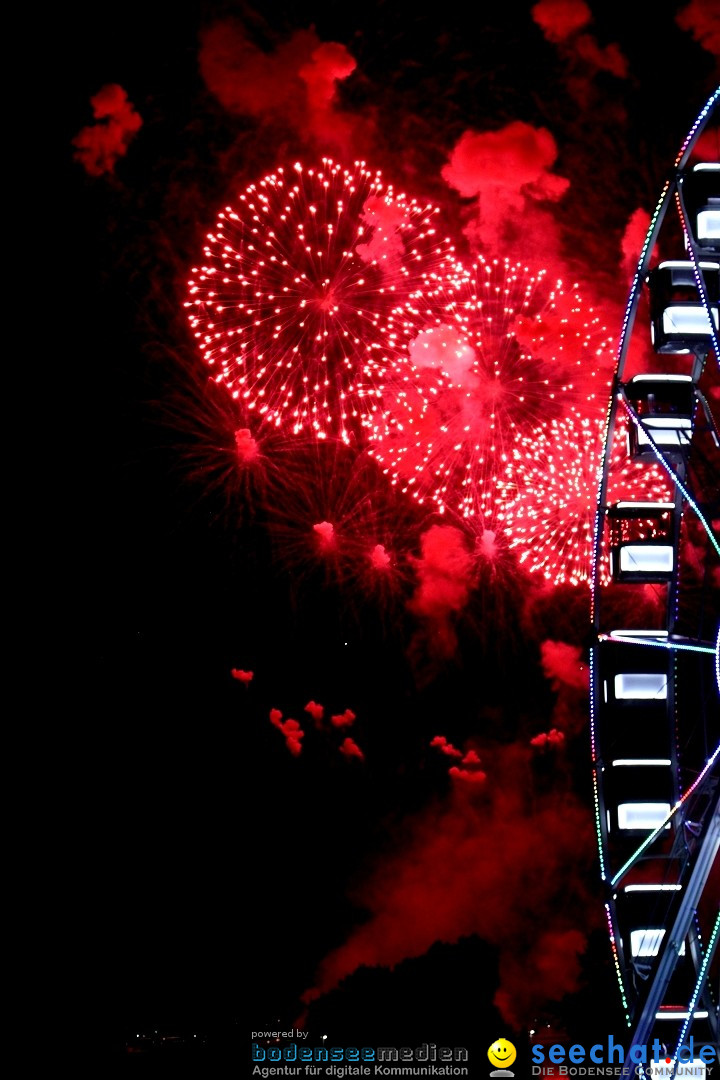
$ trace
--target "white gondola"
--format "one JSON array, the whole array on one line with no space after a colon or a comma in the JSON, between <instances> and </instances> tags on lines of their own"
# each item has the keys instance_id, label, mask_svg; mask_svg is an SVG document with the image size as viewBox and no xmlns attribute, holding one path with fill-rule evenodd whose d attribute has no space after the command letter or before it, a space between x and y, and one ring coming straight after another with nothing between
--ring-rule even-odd
<instances>
[{"instance_id":1,"label":"white gondola","mask_svg":"<svg viewBox=\"0 0 720 1080\"><path fill-rule=\"evenodd\" d=\"M708 348L712 341L712 330L710 320L697 282L696 271L700 271L715 333L718 329L718 282L719 268L717 263L702 261L696 265L691 261L662 261L646 278L650 294L650 336L655 352L663 354L674 354L691 352L700 347Z\"/></svg>"},{"instance_id":2,"label":"white gondola","mask_svg":"<svg viewBox=\"0 0 720 1080\"><path fill-rule=\"evenodd\" d=\"M674 504L667 502L644 502L622 501L608 507L608 517L610 536L610 570L614 581L632 583L659 583L671 581L675 570L675 547L672 534L674 527Z\"/></svg>"},{"instance_id":3,"label":"white gondola","mask_svg":"<svg viewBox=\"0 0 720 1080\"><path fill-rule=\"evenodd\" d=\"M720 255L720 163L699 163L683 178L681 186L682 194L688 216L692 237L699 255L703 257L710 255Z\"/></svg>"},{"instance_id":4,"label":"white gondola","mask_svg":"<svg viewBox=\"0 0 720 1080\"><path fill-rule=\"evenodd\" d=\"M672 460L683 456L691 442L696 404L695 387L692 376L672 374L640 374L629 380L624 387L625 395L641 423L631 422L628 427L628 452L631 457L641 460L655 460L654 442L659 451Z\"/></svg>"}]
</instances>

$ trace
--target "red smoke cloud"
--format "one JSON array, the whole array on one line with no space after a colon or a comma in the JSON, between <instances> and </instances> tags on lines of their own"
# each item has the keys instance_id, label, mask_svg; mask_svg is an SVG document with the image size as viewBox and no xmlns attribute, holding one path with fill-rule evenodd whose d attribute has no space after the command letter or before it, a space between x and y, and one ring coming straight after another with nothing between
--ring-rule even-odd
<instances>
[{"instance_id":1,"label":"red smoke cloud","mask_svg":"<svg viewBox=\"0 0 720 1080\"><path fill-rule=\"evenodd\" d=\"M343 132L335 131L335 140L345 144L351 136L352 126L350 121L336 110L337 84L348 77L356 69L356 61L342 44L330 42L322 44L312 52L310 61L299 69L299 75L306 87L309 125L316 132L331 131L339 126Z\"/></svg>"},{"instance_id":2,"label":"red smoke cloud","mask_svg":"<svg viewBox=\"0 0 720 1080\"><path fill-rule=\"evenodd\" d=\"M455 747L443 736L435 736L430 743L430 747L436 747L444 754L454 758L461 759L463 756L462 752Z\"/></svg>"},{"instance_id":3,"label":"red smoke cloud","mask_svg":"<svg viewBox=\"0 0 720 1080\"><path fill-rule=\"evenodd\" d=\"M628 74L628 61L617 44L612 43L602 48L591 35L580 35L575 42L575 48L580 59L592 69L609 72L619 78L626 78Z\"/></svg>"},{"instance_id":4,"label":"red smoke cloud","mask_svg":"<svg viewBox=\"0 0 720 1080\"><path fill-rule=\"evenodd\" d=\"M484 132L466 131L453 148L448 162L441 171L443 179L464 197L477 199L471 220L465 230L472 244L498 251L521 244L525 259L534 251L541 252L545 264L560 257L559 229L544 204L558 201L568 189L570 181L550 171L559 153L554 137L547 128L536 128L520 120L514 120L500 130Z\"/></svg>"},{"instance_id":5,"label":"red smoke cloud","mask_svg":"<svg viewBox=\"0 0 720 1080\"><path fill-rule=\"evenodd\" d=\"M250 40L245 29L238 20L226 19L214 23L202 33L198 60L201 73L208 88L225 109L233 113L260 118L272 113L296 112L305 95L302 81L299 75L300 68L309 62L313 52L320 43L313 30L298 30L271 53L265 53Z\"/></svg>"},{"instance_id":6,"label":"red smoke cloud","mask_svg":"<svg viewBox=\"0 0 720 1080\"><path fill-rule=\"evenodd\" d=\"M447 756L460 760L460 766L452 765L448 770L448 775L454 780L476 785L484 782L487 777L485 772L480 769L480 758L475 750L471 749L464 754L454 746L443 736L436 736L430 741L430 746L435 747Z\"/></svg>"},{"instance_id":7,"label":"red smoke cloud","mask_svg":"<svg viewBox=\"0 0 720 1080\"><path fill-rule=\"evenodd\" d=\"M487 778L486 773L481 770L471 770L452 765L448 771L448 775L454 780L471 784L482 784Z\"/></svg>"},{"instance_id":8,"label":"red smoke cloud","mask_svg":"<svg viewBox=\"0 0 720 1080\"><path fill-rule=\"evenodd\" d=\"M628 221L621 240L622 261L623 269L629 284L632 280L637 269L641 252L647 235L651 220L650 214L641 208L635 210Z\"/></svg>"},{"instance_id":9,"label":"red smoke cloud","mask_svg":"<svg viewBox=\"0 0 720 1080\"><path fill-rule=\"evenodd\" d=\"M354 723L356 716L353 711L348 708L341 714L332 715L330 719L332 725L337 728L349 727Z\"/></svg>"},{"instance_id":10,"label":"red smoke cloud","mask_svg":"<svg viewBox=\"0 0 720 1080\"><path fill-rule=\"evenodd\" d=\"M80 163L90 176L100 176L106 173L113 173L117 160L126 154L130 142L142 125L142 119L128 100L126 91L119 84L106 84L90 99L94 117L100 122L84 127L71 141L75 148L74 159Z\"/></svg>"},{"instance_id":11,"label":"red smoke cloud","mask_svg":"<svg viewBox=\"0 0 720 1080\"><path fill-rule=\"evenodd\" d=\"M565 737L564 733L554 728L547 733L541 733L531 739L530 744L532 747L544 750L553 749L559 749L563 747L565 742Z\"/></svg>"},{"instance_id":12,"label":"red smoke cloud","mask_svg":"<svg viewBox=\"0 0 720 1080\"><path fill-rule=\"evenodd\" d=\"M373 569L377 571L384 571L389 569L392 561L390 556L383 545L379 544L374 546L370 554L370 563Z\"/></svg>"},{"instance_id":13,"label":"red smoke cloud","mask_svg":"<svg viewBox=\"0 0 720 1080\"><path fill-rule=\"evenodd\" d=\"M304 736L304 732L297 721L291 718L285 721L282 720L282 712L274 708L270 710L269 717L270 721L285 737L287 748L293 756L298 756L301 752L302 747L301 742Z\"/></svg>"},{"instance_id":14,"label":"red smoke cloud","mask_svg":"<svg viewBox=\"0 0 720 1080\"><path fill-rule=\"evenodd\" d=\"M320 112L330 109L336 97L336 83L348 77L356 68L356 61L342 44L331 42L321 45L313 51L310 62L304 65L298 73L307 86L308 104L313 111Z\"/></svg>"},{"instance_id":15,"label":"red smoke cloud","mask_svg":"<svg viewBox=\"0 0 720 1080\"><path fill-rule=\"evenodd\" d=\"M364 762L365 757L362 751L352 738L346 737L339 747L340 753L347 758L355 758Z\"/></svg>"},{"instance_id":16,"label":"red smoke cloud","mask_svg":"<svg viewBox=\"0 0 720 1080\"><path fill-rule=\"evenodd\" d=\"M501 984L495 1001L505 1020L518 1028L530 1021L536 1007L576 989L585 936L573 919L573 911L585 922L590 905L582 878L595 857L592 826L587 810L569 792L545 796L533 790L529 748L509 746L493 749L492 779L473 783L478 792L470 797L467 783L452 787L447 798L428 808L402 827L407 842L379 863L353 899L368 912L368 919L322 961L313 986L302 997L307 1004L327 993L362 966L392 968L405 959L422 956L435 942L455 943L472 934L498 947Z\"/></svg>"},{"instance_id":17,"label":"red smoke cloud","mask_svg":"<svg viewBox=\"0 0 720 1080\"><path fill-rule=\"evenodd\" d=\"M239 464L248 464L256 460L260 454L258 443L248 428L240 428L235 431L235 440Z\"/></svg>"},{"instance_id":18,"label":"red smoke cloud","mask_svg":"<svg viewBox=\"0 0 720 1080\"><path fill-rule=\"evenodd\" d=\"M476 785L484 783L487 778L487 774L480 768L481 760L475 750L471 749L463 756L460 767L452 765L448 771L448 775L455 781L459 781L467 784Z\"/></svg>"},{"instance_id":19,"label":"red smoke cloud","mask_svg":"<svg viewBox=\"0 0 720 1080\"><path fill-rule=\"evenodd\" d=\"M199 54L199 68L208 89L229 112L263 121L280 121L305 135L339 146L348 146L355 126L363 123L337 109L337 85L354 71L357 63L342 43L321 42L313 29L295 31L290 38L266 52L255 44L240 20L229 18L215 22L202 33Z\"/></svg>"},{"instance_id":20,"label":"red smoke cloud","mask_svg":"<svg viewBox=\"0 0 720 1080\"><path fill-rule=\"evenodd\" d=\"M325 552L333 549L336 545L336 538L333 524L326 521L312 525L313 530L317 536L320 549Z\"/></svg>"},{"instance_id":21,"label":"red smoke cloud","mask_svg":"<svg viewBox=\"0 0 720 1080\"><path fill-rule=\"evenodd\" d=\"M231 671L231 676L238 681L239 681L246 685L252 681L254 674L252 671L247 671L240 669L233 669Z\"/></svg>"},{"instance_id":22,"label":"red smoke cloud","mask_svg":"<svg viewBox=\"0 0 720 1080\"><path fill-rule=\"evenodd\" d=\"M537 938L530 943L528 955L521 952L512 954L503 960L502 984L495 996L495 1004L505 1019L514 1026L520 1027L524 1019L531 1016L537 997L537 987L549 986L553 988L552 997L556 1000L576 990L581 970L581 960L585 947L585 935L577 929L539 931Z\"/></svg>"},{"instance_id":23,"label":"red smoke cloud","mask_svg":"<svg viewBox=\"0 0 720 1080\"><path fill-rule=\"evenodd\" d=\"M557 47L568 68L568 90L582 108L588 108L596 97L592 80L598 72L607 72L619 78L627 78L629 71L628 61L616 43L601 46L593 35L587 32L581 32L592 20L591 8L581 0L541 0L532 9L531 13L534 20L540 27L546 39Z\"/></svg>"},{"instance_id":24,"label":"red smoke cloud","mask_svg":"<svg viewBox=\"0 0 720 1080\"><path fill-rule=\"evenodd\" d=\"M592 12L584 0L540 0L531 10L532 18L542 30L546 40L556 43L564 41L592 21Z\"/></svg>"},{"instance_id":25,"label":"red smoke cloud","mask_svg":"<svg viewBox=\"0 0 720 1080\"><path fill-rule=\"evenodd\" d=\"M468 601L473 584L474 568L474 559L467 547L464 535L453 526L433 525L421 536L421 557L413 560L418 584L408 604L408 609L423 621L435 654L444 658L451 656L457 641L452 618L462 611Z\"/></svg>"},{"instance_id":26,"label":"red smoke cloud","mask_svg":"<svg viewBox=\"0 0 720 1080\"><path fill-rule=\"evenodd\" d=\"M321 705L311 700L304 708L304 711L308 713L311 716L315 723L316 727L320 727L324 714L324 707Z\"/></svg>"},{"instance_id":27,"label":"red smoke cloud","mask_svg":"<svg viewBox=\"0 0 720 1080\"><path fill-rule=\"evenodd\" d=\"M581 659L581 650L579 646L548 640L541 643L541 660L544 676L549 679L554 690L559 691L565 687L586 692L589 686L589 674L587 666Z\"/></svg>"},{"instance_id":28,"label":"red smoke cloud","mask_svg":"<svg viewBox=\"0 0 720 1080\"><path fill-rule=\"evenodd\" d=\"M706 50L716 57L720 57L720 8L715 0L691 0L691 2L676 15L676 22L681 29L690 33L694 39Z\"/></svg>"},{"instance_id":29,"label":"red smoke cloud","mask_svg":"<svg viewBox=\"0 0 720 1080\"><path fill-rule=\"evenodd\" d=\"M509 208L521 209L525 198L556 201L564 194L570 184L568 180L549 172L557 157L557 146L551 133L546 128L535 128L521 120L515 120L499 131L480 132L466 131L452 150L448 164L442 170L442 177L464 197L468 198L490 193L498 193Z\"/></svg>"},{"instance_id":30,"label":"red smoke cloud","mask_svg":"<svg viewBox=\"0 0 720 1080\"><path fill-rule=\"evenodd\" d=\"M576 733L582 729L586 722L587 716L589 685L589 671L587 665L581 660L581 647L549 640L541 643L541 664L545 677L549 679L551 685L557 696L552 715L552 722L558 736L565 732ZM551 741L552 730L548 736L538 736ZM533 741L532 746L542 745Z\"/></svg>"},{"instance_id":31,"label":"red smoke cloud","mask_svg":"<svg viewBox=\"0 0 720 1080\"><path fill-rule=\"evenodd\" d=\"M592 21L592 11L583 0L541 0L531 10L532 17L542 30L546 39L556 45L564 46L568 57L579 58L590 70L585 72L585 78L597 71L606 71L624 79L628 74L628 62L616 43L602 47L592 35L578 33Z\"/></svg>"}]
</instances>

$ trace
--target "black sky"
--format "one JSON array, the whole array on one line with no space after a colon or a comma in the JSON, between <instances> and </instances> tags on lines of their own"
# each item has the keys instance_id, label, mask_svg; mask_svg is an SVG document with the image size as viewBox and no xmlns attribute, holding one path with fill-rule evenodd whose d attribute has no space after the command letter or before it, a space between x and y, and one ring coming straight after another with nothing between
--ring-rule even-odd
<instances>
[{"instance_id":1,"label":"black sky","mask_svg":"<svg viewBox=\"0 0 720 1080\"><path fill-rule=\"evenodd\" d=\"M204 87L197 67L198 29L229 13L245 19L262 43L314 24L320 39L342 41L358 60L358 75L347 89L349 108L380 111L378 165L438 191L440 166L463 129L499 126L514 117L558 129L558 173L573 176L572 203L598 231L569 257L592 260L591 279L612 282L617 254L611 243L638 204L651 209L678 144L717 80L712 58L671 22L678 4L656 3L626 22L627 3L597 4L593 31L600 42L618 41L631 62L628 81L599 74L588 109L579 108L567 91L567 71L528 16L529 4L465 5L452 1L419 12L410 4L139 4L70 7L59 30L64 70L59 163L62 260L54 260L61 296L61 356L50 377L63 427L62 444L46 450L58 493L62 539L50 627L65 661L58 688L72 715L54 737L65 775L50 828L59 962L77 975L70 1002L84 1035L71 1037L73 1059L83 1060L88 1042L107 1060L136 1029L209 1030L233 1066L245 1067L250 1028L297 1019L298 999L325 953L340 943L361 916L347 894L385 846L388 829L432 800L442 782L442 765L425 750L437 729L471 735L479 717L499 743L513 741L529 712L550 714L554 698L537 667L537 641L526 642L512 602L503 613L504 654L494 639L462 631L457 661L420 686L407 657L408 614L387 625L370 605L322 588L312 571L279 570L263 526L263 509L242 529L227 511L224 493L188 478L193 439L167 419L187 399L192 350L178 307L188 261L232 180L250 181L273 164L272 134L225 113ZM347 1042L433 1038L484 1049L503 1023L491 1001L497 982L498 951L475 937L406 962L395 971L363 971L314 1008L311 1030ZM369 767L340 770L322 747L296 761L264 718L267 703L297 709L310 699L353 703ZM122 84L145 123L112 177L89 178L72 158L71 138L91 119L89 98L108 81ZM620 1024L605 936L592 929L583 989L558 1007L558 1024L578 1034ZM570 593L536 615L556 629L580 633L582 610ZM569 763L573 785L590 810L587 748L580 736ZM257 671L248 692L228 675L232 666ZM525 660L534 664L526 681L516 677Z\"/></svg>"}]
</instances>

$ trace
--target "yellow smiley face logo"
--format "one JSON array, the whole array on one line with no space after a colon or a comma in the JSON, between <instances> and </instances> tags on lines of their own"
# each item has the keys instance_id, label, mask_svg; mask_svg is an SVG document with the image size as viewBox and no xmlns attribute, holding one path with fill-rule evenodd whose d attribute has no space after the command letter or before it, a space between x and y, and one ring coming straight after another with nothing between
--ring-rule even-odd
<instances>
[{"instance_id":1,"label":"yellow smiley face logo","mask_svg":"<svg viewBox=\"0 0 720 1080\"><path fill-rule=\"evenodd\" d=\"M495 1041L490 1047L488 1051L488 1058L492 1065L499 1068L506 1068L513 1064L516 1058L516 1050L513 1044L507 1040L502 1038Z\"/></svg>"}]
</instances>

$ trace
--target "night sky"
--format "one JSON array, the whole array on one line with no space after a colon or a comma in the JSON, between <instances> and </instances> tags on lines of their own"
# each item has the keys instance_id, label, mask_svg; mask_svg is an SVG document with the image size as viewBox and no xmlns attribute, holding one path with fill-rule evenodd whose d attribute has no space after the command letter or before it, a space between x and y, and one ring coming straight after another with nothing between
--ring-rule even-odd
<instances>
[{"instance_id":1,"label":"night sky","mask_svg":"<svg viewBox=\"0 0 720 1080\"><path fill-rule=\"evenodd\" d=\"M60 682L71 716L57 749L70 764L51 833L58 833L58 938L74 973L72 1059L123 1060L126 1041L141 1032L202 1033L221 1066L197 1075L234 1075L249 1062L250 1031L301 1024L331 1045L467 1045L483 1076L487 1045L502 1034L524 1048L531 1028L578 1040L623 1032L595 862L586 690L588 585L544 584L506 548L473 562L480 538L437 532L451 599L435 597L427 533L449 523L396 493L372 464L358 473L357 454L342 446L285 435L263 444L264 466L252 469L235 456L235 429L254 426L207 377L183 307L188 279L219 209L280 164L364 161L398 189L435 205L464 258L501 256L575 283L608 330L610 363L638 244L625 229L637 210L646 224L679 146L718 80L718 24L709 37L711 4L693 3L694 19L677 24L686 4L556 3L545 31L526 4L348 4L131 3L121 7L73 5L58 28L63 58L59 218L60 362L51 375L63 439L46 450L60 509L59 593L49 620L66 661ZM464 133L504 132L517 121L552 135L554 149L528 188L483 188L488 155L447 168ZM403 569L382 588L371 582L356 551L327 552L313 526L356 499L363 508L357 529L403 555ZM103 155L91 134L81 154L73 140L95 122L90 99L114 83L128 95ZM268 716L274 708L304 728L301 753L294 755ZM336 43L321 56L303 82L297 74L322 43ZM579 28L560 31L559 14L581 9ZM452 766L487 775L482 782L447 773ZM562 732L561 744L529 742L553 730ZM455 757L430 742L439 735L459 750ZM324 720L314 724L308 702L323 704ZM339 752L347 736L364 757Z\"/></svg>"}]
</instances>

